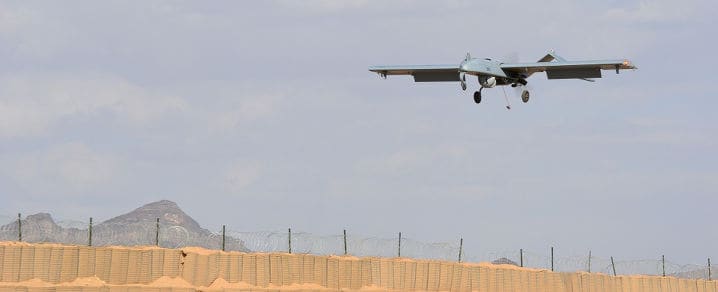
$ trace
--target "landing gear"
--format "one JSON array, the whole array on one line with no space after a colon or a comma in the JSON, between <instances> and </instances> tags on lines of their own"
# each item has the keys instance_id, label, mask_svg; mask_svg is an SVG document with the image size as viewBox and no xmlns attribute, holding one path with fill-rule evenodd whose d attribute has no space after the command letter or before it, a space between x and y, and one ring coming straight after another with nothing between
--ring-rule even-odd
<instances>
[{"instance_id":1,"label":"landing gear","mask_svg":"<svg viewBox=\"0 0 718 292\"><path fill-rule=\"evenodd\" d=\"M523 90L521 94L521 98L524 103L527 103L529 101L530 95L529 91L527 90Z\"/></svg>"},{"instance_id":2,"label":"landing gear","mask_svg":"<svg viewBox=\"0 0 718 292\"><path fill-rule=\"evenodd\" d=\"M460 84L463 91L465 91L467 88L466 80L465 78L465 74L462 73L460 79Z\"/></svg>"},{"instance_id":3,"label":"landing gear","mask_svg":"<svg viewBox=\"0 0 718 292\"><path fill-rule=\"evenodd\" d=\"M473 96L474 100L475 103L478 104L481 102L481 91L483 88L483 87L478 90L480 91L475 91Z\"/></svg>"},{"instance_id":4,"label":"landing gear","mask_svg":"<svg viewBox=\"0 0 718 292\"><path fill-rule=\"evenodd\" d=\"M518 79L513 83L509 83L504 81L499 85L510 85L518 90L522 90L520 96L523 103L527 103L530 98L530 93L528 89L526 89L526 81L522 79ZM482 97L482 89L491 87L482 86L490 81L486 81L480 85L482 85L477 92L476 90L473 95L474 101L477 104L481 103ZM506 108L511 110L511 106L509 100L505 90L503 90L507 105ZM465 85L462 77L461 84L463 89Z\"/></svg>"}]
</instances>

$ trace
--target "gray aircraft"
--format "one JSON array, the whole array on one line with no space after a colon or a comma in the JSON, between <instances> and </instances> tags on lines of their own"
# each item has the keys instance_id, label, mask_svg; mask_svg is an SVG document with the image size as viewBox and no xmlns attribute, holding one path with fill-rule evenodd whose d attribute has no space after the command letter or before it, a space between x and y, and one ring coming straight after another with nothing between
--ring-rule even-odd
<instances>
[{"instance_id":1,"label":"gray aircraft","mask_svg":"<svg viewBox=\"0 0 718 292\"><path fill-rule=\"evenodd\" d=\"M487 58L473 58L467 53L466 57L459 65L409 65L387 66L375 66L369 67L369 71L377 73L384 78L390 75L412 75L415 82L459 82L462 90L467 90L466 75L477 76L480 89L473 94L474 100L477 104L481 102L481 91L485 88L492 88L496 86L510 85L512 87L522 87L521 98L524 103L529 101L529 92L525 87L527 83L526 79L536 72L546 72L548 79L579 79L594 82L593 78L601 78L601 70L615 70L618 75L619 70L632 69L638 69L628 60L605 60L569 61L559 56L555 52L551 51L537 62L525 63L505 63Z\"/></svg>"}]
</instances>

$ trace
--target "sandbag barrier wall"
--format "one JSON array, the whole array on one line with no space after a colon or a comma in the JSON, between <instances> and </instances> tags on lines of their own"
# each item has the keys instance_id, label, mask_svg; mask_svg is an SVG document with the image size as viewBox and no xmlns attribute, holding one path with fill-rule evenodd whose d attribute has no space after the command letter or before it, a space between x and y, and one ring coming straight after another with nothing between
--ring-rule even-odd
<instances>
[{"instance_id":1,"label":"sandbag barrier wall","mask_svg":"<svg viewBox=\"0 0 718 292\"><path fill-rule=\"evenodd\" d=\"M650 276L620 276L616 277L594 273L555 273L550 271L484 264L456 263L428 260L417 260L398 258L364 258L275 253L271 254L209 251L194 248L182 249L166 249L151 247L92 247L13 243L0 243L0 282L19 282L36 279L55 284L72 281L77 278L95 276L110 285L149 284L161 277L179 277L197 287L209 287L215 279L221 278L230 283L244 283L263 288L278 288L294 284L311 284L329 289L356 289L365 288L395 290L455 291L672 291L718 292L718 281L697 280Z\"/></svg>"}]
</instances>

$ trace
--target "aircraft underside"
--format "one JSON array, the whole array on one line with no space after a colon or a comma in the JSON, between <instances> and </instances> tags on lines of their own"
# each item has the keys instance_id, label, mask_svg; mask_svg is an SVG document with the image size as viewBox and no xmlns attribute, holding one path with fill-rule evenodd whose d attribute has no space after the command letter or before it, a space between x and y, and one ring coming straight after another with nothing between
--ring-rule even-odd
<instances>
[{"instance_id":1,"label":"aircraft underside","mask_svg":"<svg viewBox=\"0 0 718 292\"><path fill-rule=\"evenodd\" d=\"M478 81L480 86L479 90L474 92L473 97L475 103L479 104L482 99L482 90L485 88L492 88L498 86L505 86L509 85L514 88L519 87L523 87L521 93L521 100L526 104L529 100L530 96L530 92L525 87L528 83L524 78L520 77L499 77L483 75L477 75ZM467 90L466 78L466 74L462 73L460 82L462 90ZM510 105L507 104L507 109L510 109Z\"/></svg>"}]
</instances>

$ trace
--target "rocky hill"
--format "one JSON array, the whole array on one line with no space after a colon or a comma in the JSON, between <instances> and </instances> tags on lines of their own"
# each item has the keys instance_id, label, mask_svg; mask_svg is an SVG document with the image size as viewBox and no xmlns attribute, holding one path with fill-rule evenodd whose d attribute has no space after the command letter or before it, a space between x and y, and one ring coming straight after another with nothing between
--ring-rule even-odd
<instances>
[{"instance_id":1,"label":"rocky hill","mask_svg":"<svg viewBox=\"0 0 718 292\"><path fill-rule=\"evenodd\" d=\"M138 245L154 245L157 238L160 246L171 248L189 246L197 246L212 249L221 249L222 234L215 234L203 228L192 218L182 211L176 203L166 200L147 204L130 212L94 225L92 229L92 245L98 246L117 245L131 246ZM34 242L53 242L86 245L90 239L88 229L66 228L59 226L48 213L39 213L28 216L21 221L23 241ZM17 221L0 227L0 240L17 240L19 235ZM225 250L249 251L241 240L226 236L225 241ZM159 239L157 235L157 221L159 217Z\"/></svg>"}]
</instances>

